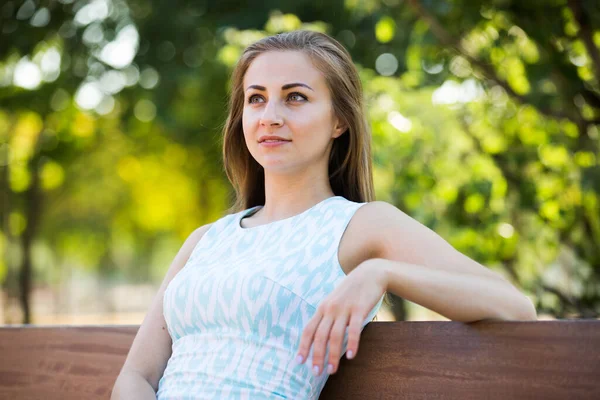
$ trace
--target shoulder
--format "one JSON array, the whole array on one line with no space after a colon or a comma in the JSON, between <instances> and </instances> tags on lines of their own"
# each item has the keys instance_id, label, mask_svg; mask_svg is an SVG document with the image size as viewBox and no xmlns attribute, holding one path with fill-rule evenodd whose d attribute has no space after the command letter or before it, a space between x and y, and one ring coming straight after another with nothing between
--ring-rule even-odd
<instances>
[{"instance_id":1,"label":"shoulder","mask_svg":"<svg viewBox=\"0 0 600 400\"><path fill-rule=\"evenodd\" d=\"M196 229L190 233L176 255L168 271L165 282L167 283L183 268L199 242L205 234L210 228L212 224L206 224Z\"/></svg>"},{"instance_id":2,"label":"shoulder","mask_svg":"<svg viewBox=\"0 0 600 400\"><path fill-rule=\"evenodd\" d=\"M199 241L210 228L212 227L214 223L210 223L199 227L192 232L189 237L193 240Z\"/></svg>"},{"instance_id":3,"label":"shoulder","mask_svg":"<svg viewBox=\"0 0 600 400\"><path fill-rule=\"evenodd\" d=\"M384 201L373 201L365 204L357 210L355 217L356 221L356 225L370 233L376 233L382 229L386 229L394 226L395 224L405 222L416 222L415 220L392 204Z\"/></svg>"},{"instance_id":4,"label":"shoulder","mask_svg":"<svg viewBox=\"0 0 600 400\"><path fill-rule=\"evenodd\" d=\"M339 261L343 271L347 274L362 262L368 259L380 257L382 253L382 248L385 238L394 236L398 240L397 233L390 233L386 231L392 225L396 226L400 224L402 219L409 217L394 206L388 203L381 201L373 201L360 206L351 218L345 232L342 236L339 246ZM391 225L390 221L399 221Z\"/></svg>"},{"instance_id":5,"label":"shoulder","mask_svg":"<svg viewBox=\"0 0 600 400\"><path fill-rule=\"evenodd\" d=\"M378 257L390 246L396 246L402 242L406 242L411 235L420 235L429 229L392 204L384 201L374 201L365 204L357 210L352 222L354 231L360 234L363 239L363 251L373 257Z\"/></svg>"},{"instance_id":6,"label":"shoulder","mask_svg":"<svg viewBox=\"0 0 600 400\"><path fill-rule=\"evenodd\" d=\"M190 252L198 243L214 223L210 223L197 228L192 232L190 233L185 242L183 246L185 248L189 248Z\"/></svg>"}]
</instances>

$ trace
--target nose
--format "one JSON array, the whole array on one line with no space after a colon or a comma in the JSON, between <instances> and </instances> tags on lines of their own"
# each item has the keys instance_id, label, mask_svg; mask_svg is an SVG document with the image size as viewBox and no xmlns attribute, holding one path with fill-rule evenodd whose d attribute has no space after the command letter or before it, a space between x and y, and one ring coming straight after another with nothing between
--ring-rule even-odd
<instances>
[{"instance_id":1,"label":"nose","mask_svg":"<svg viewBox=\"0 0 600 400\"><path fill-rule=\"evenodd\" d=\"M282 118L278 115L276 107L275 102L270 102L265 105L264 111L262 117L261 115L260 124L263 125L269 126L276 125L280 125L284 124Z\"/></svg>"}]
</instances>

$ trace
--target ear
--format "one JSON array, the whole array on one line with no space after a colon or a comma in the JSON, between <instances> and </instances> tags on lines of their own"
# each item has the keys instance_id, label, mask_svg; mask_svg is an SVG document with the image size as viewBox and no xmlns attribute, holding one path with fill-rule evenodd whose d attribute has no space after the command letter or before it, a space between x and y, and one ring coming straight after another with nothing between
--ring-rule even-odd
<instances>
[{"instance_id":1,"label":"ear","mask_svg":"<svg viewBox=\"0 0 600 400\"><path fill-rule=\"evenodd\" d=\"M348 128L348 126L342 122L338 120L337 119L337 123L334 129L333 135L332 136L333 138L337 138L343 134Z\"/></svg>"}]
</instances>

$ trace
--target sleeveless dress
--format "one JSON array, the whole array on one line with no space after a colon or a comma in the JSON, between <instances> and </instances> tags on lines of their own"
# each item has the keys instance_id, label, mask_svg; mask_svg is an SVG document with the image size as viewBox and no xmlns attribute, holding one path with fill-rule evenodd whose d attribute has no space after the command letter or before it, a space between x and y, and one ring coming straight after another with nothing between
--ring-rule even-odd
<instances>
[{"instance_id":1,"label":"sleeveless dress","mask_svg":"<svg viewBox=\"0 0 600 400\"><path fill-rule=\"evenodd\" d=\"M213 224L194 248L187 262L166 288L163 300L163 312L172 341L172 353L158 387L157 399L318 399L329 375L324 371L316 378L312 373L312 346L306 363L298 365L295 361L304 327L315 313L318 304L335 289L346 276L338 261L338 250L341 237L356 210L365 204L350 201L341 196L333 196L324 200L298 215L255 227L243 228L240 221L263 206L258 206L223 217ZM363 322L362 329L374 318L383 301L383 295ZM347 329L343 342L342 355L347 351ZM330 352L327 347L325 366Z\"/></svg>"}]
</instances>

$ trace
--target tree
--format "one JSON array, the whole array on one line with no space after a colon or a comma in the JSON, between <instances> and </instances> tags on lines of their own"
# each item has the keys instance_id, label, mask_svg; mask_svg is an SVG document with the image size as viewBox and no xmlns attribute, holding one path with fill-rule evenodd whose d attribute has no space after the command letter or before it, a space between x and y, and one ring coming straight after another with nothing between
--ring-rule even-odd
<instances>
[{"instance_id":1,"label":"tree","mask_svg":"<svg viewBox=\"0 0 600 400\"><path fill-rule=\"evenodd\" d=\"M32 282L60 279L48 271L71 266L96 269L109 279L148 280L161 278L170 252L194 227L220 217L232 195L221 166L220 131L225 117L229 73L245 45L264 36L294 29L316 29L330 34L348 47L361 74L373 130L375 175L378 198L389 201L438 232L460 250L505 275L535 298L538 309L560 317L593 317L599 314L600 236L598 143L600 60L599 6L591 1L547 0L530 4L513 1L400 1L266 2L245 6L233 1L212 2L204 1L152 2L147 0L12 1L3 4L0 34L0 150L4 152L2 182L2 232L8 255L0 273L9 292L20 297L26 323L30 320L28 300ZM401 298L394 298L397 319L407 318Z\"/></svg>"}]
</instances>

